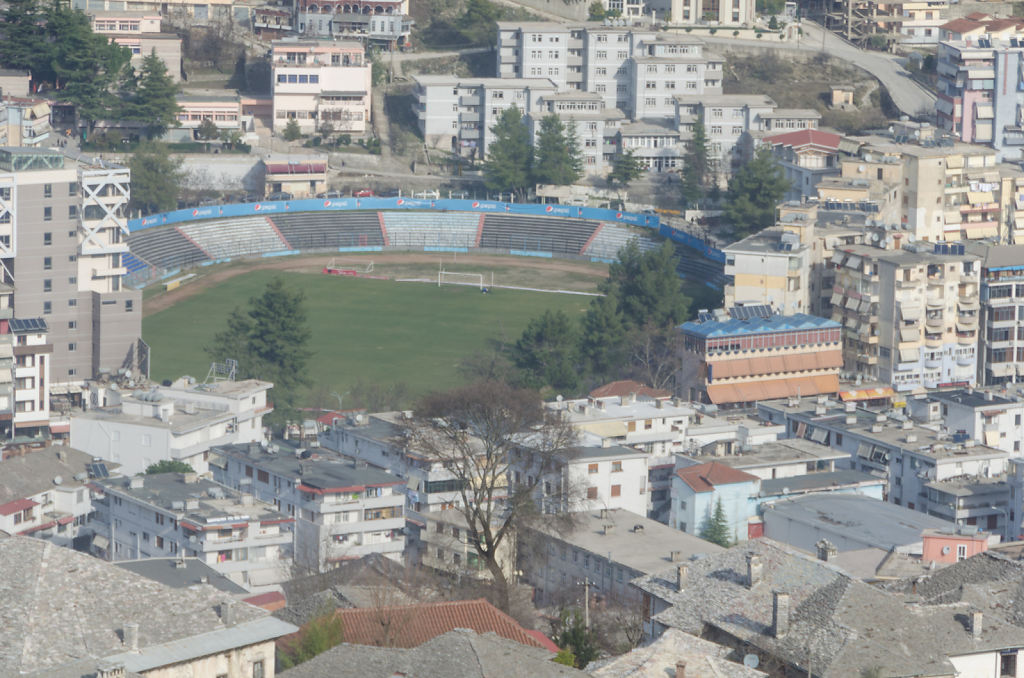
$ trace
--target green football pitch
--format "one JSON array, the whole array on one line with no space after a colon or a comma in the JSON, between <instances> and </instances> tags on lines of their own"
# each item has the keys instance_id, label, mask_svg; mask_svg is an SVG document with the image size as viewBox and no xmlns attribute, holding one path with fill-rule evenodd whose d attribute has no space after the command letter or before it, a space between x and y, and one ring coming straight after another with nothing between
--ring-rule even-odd
<instances>
[{"instance_id":1,"label":"green football pitch","mask_svg":"<svg viewBox=\"0 0 1024 678\"><path fill-rule=\"evenodd\" d=\"M257 270L230 278L143 319L143 337L152 350L151 377L156 380L173 379L188 373L201 381L209 370L210 358L205 351L215 333L224 329L229 312L260 293L267 282L279 275L289 287L305 291L308 320L312 333L309 370L312 391L345 393L361 380L386 385L404 381L412 396L457 385L465 380L456 368L464 358L489 349L491 340L515 341L531 318L548 309L565 311L575 318L582 314L591 298L586 296L496 289L484 295L475 287L337 277L318 274Z\"/></svg>"}]
</instances>

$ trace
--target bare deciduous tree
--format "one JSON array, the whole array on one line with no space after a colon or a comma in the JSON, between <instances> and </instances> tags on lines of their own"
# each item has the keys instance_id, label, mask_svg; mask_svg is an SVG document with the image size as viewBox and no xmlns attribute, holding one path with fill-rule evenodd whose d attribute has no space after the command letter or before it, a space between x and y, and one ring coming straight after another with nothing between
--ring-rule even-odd
<instances>
[{"instance_id":1,"label":"bare deciduous tree","mask_svg":"<svg viewBox=\"0 0 1024 678\"><path fill-rule=\"evenodd\" d=\"M484 381L451 390L428 395L420 403L405 430L405 445L440 463L458 483L458 507L467 524L467 539L491 574L498 606L508 613L511 606L511 588L514 583L500 557L500 548L526 526L538 522L542 515L535 499L538 488L547 475L558 472L565 456L574 450L577 438L575 430L555 412L546 411L536 391L515 388L501 382ZM530 458L533 472L512 482L513 459ZM543 516L546 522L555 521L553 516Z\"/></svg>"},{"instance_id":2,"label":"bare deciduous tree","mask_svg":"<svg viewBox=\"0 0 1024 678\"><path fill-rule=\"evenodd\" d=\"M633 334L630 344L629 359L629 375L642 383L645 383L656 389L667 389L675 392L675 378L680 365L680 357L683 346L681 334L673 327L663 328L647 325Z\"/></svg>"}]
</instances>

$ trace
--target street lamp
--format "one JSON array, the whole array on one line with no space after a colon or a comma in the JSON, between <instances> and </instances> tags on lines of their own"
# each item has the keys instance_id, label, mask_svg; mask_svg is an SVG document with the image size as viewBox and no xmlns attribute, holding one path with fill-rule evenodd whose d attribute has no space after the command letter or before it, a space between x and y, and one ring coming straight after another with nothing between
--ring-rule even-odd
<instances>
[{"instance_id":1,"label":"street lamp","mask_svg":"<svg viewBox=\"0 0 1024 678\"><path fill-rule=\"evenodd\" d=\"M1008 541L1007 534L1007 529L1009 526L1009 521L1008 512L1004 509L994 505L990 505L989 508L998 511L1002 513L1004 518L1003 534L1001 536L1003 542Z\"/></svg>"}]
</instances>

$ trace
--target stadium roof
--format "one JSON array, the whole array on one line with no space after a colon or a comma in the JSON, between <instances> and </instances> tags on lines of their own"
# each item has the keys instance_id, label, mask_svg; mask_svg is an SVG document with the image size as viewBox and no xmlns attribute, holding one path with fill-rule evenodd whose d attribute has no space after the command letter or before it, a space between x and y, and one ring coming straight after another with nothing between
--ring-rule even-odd
<instances>
[{"instance_id":1,"label":"stadium roof","mask_svg":"<svg viewBox=\"0 0 1024 678\"><path fill-rule=\"evenodd\" d=\"M774 315L768 318L754 317L743 320L733 319L723 320L689 321L678 326L682 332L707 338L751 334L758 334L802 330L841 328L840 324L830 319L800 313L791 315Z\"/></svg>"}]
</instances>

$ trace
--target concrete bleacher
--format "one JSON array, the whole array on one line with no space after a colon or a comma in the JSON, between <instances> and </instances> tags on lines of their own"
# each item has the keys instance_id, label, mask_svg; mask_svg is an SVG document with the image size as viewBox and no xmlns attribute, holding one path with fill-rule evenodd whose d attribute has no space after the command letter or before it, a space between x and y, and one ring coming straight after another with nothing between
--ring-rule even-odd
<instances>
[{"instance_id":1,"label":"concrete bleacher","mask_svg":"<svg viewBox=\"0 0 1024 678\"><path fill-rule=\"evenodd\" d=\"M281 214L272 216L272 220L292 249L331 249L341 247L384 246L384 238L377 212L340 212L333 212Z\"/></svg>"},{"instance_id":2,"label":"concrete bleacher","mask_svg":"<svg viewBox=\"0 0 1024 678\"><path fill-rule=\"evenodd\" d=\"M287 250L288 248L263 216L254 216L196 222L181 225L179 229L215 260L246 256L257 256L264 253Z\"/></svg>"},{"instance_id":3,"label":"concrete bleacher","mask_svg":"<svg viewBox=\"0 0 1024 678\"><path fill-rule=\"evenodd\" d=\"M640 250L644 251L658 247L659 243L651 237L615 223L603 223L597 234L583 253L592 257L604 259L615 259L619 251L631 241L634 241Z\"/></svg>"},{"instance_id":4,"label":"concrete bleacher","mask_svg":"<svg viewBox=\"0 0 1024 678\"><path fill-rule=\"evenodd\" d=\"M141 272L148 268L147 263L135 256L130 252L125 252L122 256L121 261L122 265L126 270L126 274L130 275Z\"/></svg>"},{"instance_id":5,"label":"concrete bleacher","mask_svg":"<svg viewBox=\"0 0 1024 678\"><path fill-rule=\"evenodd\" d=\"M486 214L479 247L483 248L526 251L540 251L561 254L580 255L598 225L596 222L579 219L496 214Z\"/></svg>"},{"instance_id":6,"label":"concrete bleacher","mask_svg":"<svg viewBox=\"0 0 1024 678\"><path fill-rule=\"evenodd\" d=\"M209 259L205 252L197 247L174 226L164 226L137 231L130 234L127 240L130 251L136 257L154 266L164 269L172 269L196 265Z\"/></svg>"},{"instance_id":7,"label":"concrete bleacher","mask_svg":"<svg viewBox=\"0 0 1024 678\"><path fill-rule=\"evenodd\" d=\"M389 246L401 248L450 247L471 248L475 246L480 220L480 214L465 213L393 212L382 212Z\"/></svg>"}]
</instances>

